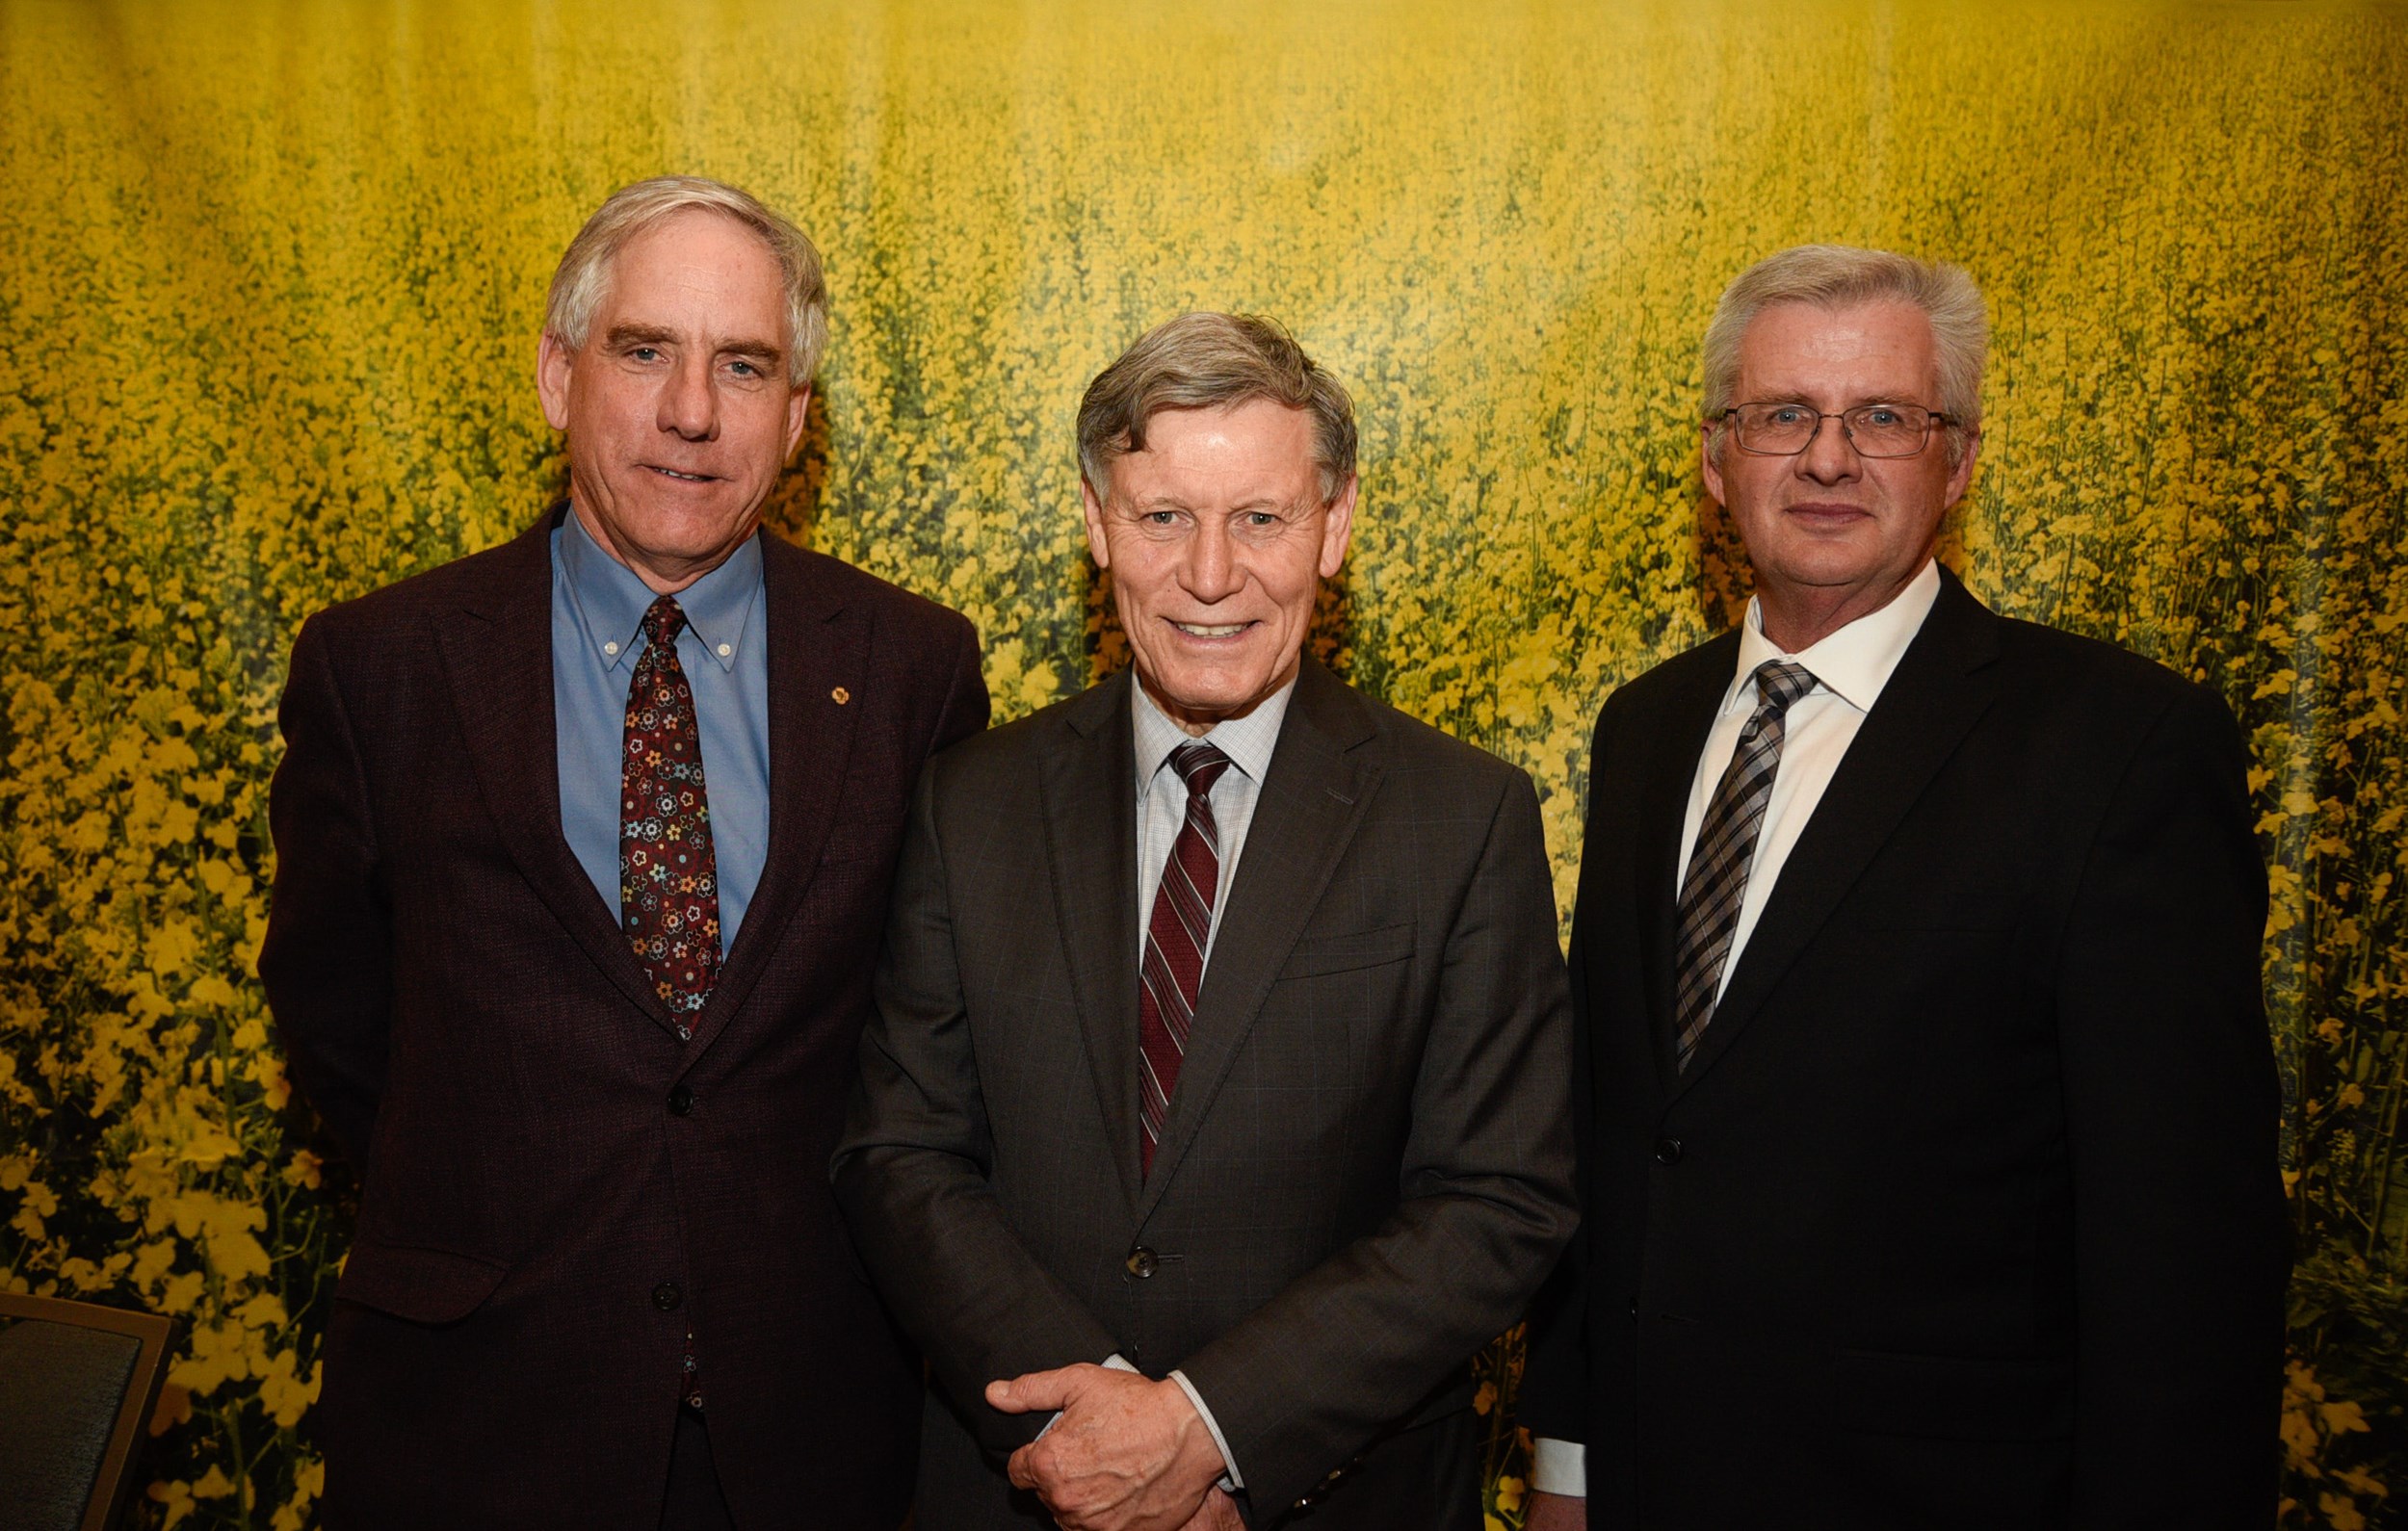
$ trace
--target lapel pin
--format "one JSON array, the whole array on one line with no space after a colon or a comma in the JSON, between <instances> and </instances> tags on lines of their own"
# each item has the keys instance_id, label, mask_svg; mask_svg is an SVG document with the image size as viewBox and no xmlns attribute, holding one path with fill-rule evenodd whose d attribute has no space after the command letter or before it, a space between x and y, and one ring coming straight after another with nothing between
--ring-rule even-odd
<instances>
[{"instance_id":1,"label":"lapel pin","mask_svg":"<svg viewBox=\"0 0 2408 1531\"><path fill-rule=\"evenodd\" d=\"M840 706L849 703L851 693L844 687L836 687L830 693L833 701Z\"/></svg>"}]
</instances>

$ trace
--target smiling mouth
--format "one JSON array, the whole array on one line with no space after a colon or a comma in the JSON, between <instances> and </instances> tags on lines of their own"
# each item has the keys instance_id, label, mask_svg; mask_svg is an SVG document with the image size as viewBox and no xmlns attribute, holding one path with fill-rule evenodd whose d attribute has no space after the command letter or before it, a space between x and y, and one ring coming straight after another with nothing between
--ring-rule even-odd
<instances>
[{"instance_id":1,"label":"smiling mouth","mask_svg":"<svg viewBox=\"0 0 2408 1531\"><path fill-rule=\"evenodd\" d=\"M644 464L645 470L677 481L696 483L715 481L715 476L701 474L688 473L657 465Z\"/></svg>"},{"instance_id":2,"label":"smiling mouth","mask_svg":"<svg viewBox=\"0 0 2408 1531\"><path fill-rule=\"evenodd\" d=\"M1255 625L1252 621L1227 624L1202 624L1178 621L1172 618L1171 625L1190 636L1214 638L1235 636Z\"/></svg>"}]
</instances>

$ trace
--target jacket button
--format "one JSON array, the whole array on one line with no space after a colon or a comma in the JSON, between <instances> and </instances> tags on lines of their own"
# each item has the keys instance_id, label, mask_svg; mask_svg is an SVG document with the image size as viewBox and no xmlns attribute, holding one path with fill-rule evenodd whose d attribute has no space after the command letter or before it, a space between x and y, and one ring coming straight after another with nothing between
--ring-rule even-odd
<instances>
[{"instance_id":1,"label":"jacket button","mask_svg":"<svg viewBox=\"0 0 2408 1531\"><path fill-rule=\"evenodd\" d=\"M1139 1245L1132 1251L1125 1260L1125 1268L1131 1276L1141 1280L1150 1278L1157 1270L1158 1259L1155 1251Z\"/></svg>"},{"instance_id":2,"label":"jacket button","mask_svg":"<svg viewBox=\"0 0 2408 1531\"><path fill-rule=\"evenodd\" d=\"M663 1311L670 1311L680 1308L682 1301L682 1290L676 1283L665 1282L653 1288L651 1296L654 1307Z\"/></svg>"},{"instance_id":3,"label":"jacket button","mask_svg":"<svg viewBox=\"0 0 2408 1531\"><path fill-rule=\"evenodd\" d=\"M1680 1162L1684 1151L1682 1141L1674 1136L1660 1137L1654 1144L1653 1155L1655 1161L1661 1165L1669 1166Z\"/></svg>"},{"instance_id":4,"label":"jacket button","mask_svg":"<svg viewBox=\"0 0 2408 1531\"><path fill-rule=\"evenodd\" d=\"M668 1108L672 1114L682 1117L690 1114L694 1105L694 1094L687 1085L681 1083L672 1087L668 1097Z\"/></svg>"}]
</instances>

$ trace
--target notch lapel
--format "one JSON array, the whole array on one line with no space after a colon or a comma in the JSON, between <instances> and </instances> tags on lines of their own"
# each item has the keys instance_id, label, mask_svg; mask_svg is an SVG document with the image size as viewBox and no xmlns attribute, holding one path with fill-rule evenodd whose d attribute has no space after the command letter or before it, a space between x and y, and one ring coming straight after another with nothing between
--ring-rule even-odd
<instances>
[{"instance_id":1,"label":"notch lapel","mask_svg":"<svg viewBox=\"0 0 2408 1531\"><path fill-rule=\"evenodd\" d=\"M1990 667L1998 653L1997 619L1944 570L1941 595L1839 766L1830 785L1789 856L1675 1095L1695 1086L1750 1023L1778 982L1811 942L1995 697L1996 678Z\"/></svg>"},{"instance_id":2,"label":"notch lapel","mask_svg":"<svg viewBox=\"0 0 2408 1531\"><path fill-rule=\"evenodd\" d=\"M1165 1126L1139 1207L1140 1221L1159 1203L1268 997L1271 984L1314 913L1375 791L1384 768L1376 759L1353 759L1349 752L1377 735L1374 722L1358 698L1309 657L1302 665L1223 909ZM1133 1039L1137 1022L1133 987L1125 1028Z\"/></svg>"},{"instance_id":3,"label":"notch lapel","mask_svg":"<svg viewBox=\"0 0 2408 1531\"><path fill-rule=\"evenodd\" d=\"M561 826L551 642L551 533L562 514L557 508L500 551L487 584L464 600L458 620L440 622L435 635L473 770L490 818L522 875L589 958L657 1025L673 1031L673 1024L626 945L612 915L568 846Z\"/></svg>"},{"instance_id":4,"label":"notch lapel","mask_svg":"<svg viewBox=\"0 0 2408 1531\"><path fill-rule=\"evenodd\" d=\"M1136 915L1136 795L1130 671L1125 671L1076 699L1064 711L1061 727L1040 763L1041 812L1052 875L1056 914L1091 1075L1112 1156L1129 1207L1139 1198L1139 1114L1138 1093L1139 961Z\"/></svg>"},{"instance_id":5,"label":"notch lapel","mask_svg":"<svg viewBox=\"0 0 2408 1531\"><path fill-rule=\"evenodd\" d=\"M762 975L815 873L841 802L860 708L835 701L837 690L864 700L872 623L867 615L850 610L815 576L811 556L762 529L763 592L767 639L770 822L763 872L689 1046L688 1066L716 1039Z\"/></svg>"}]
</instances>

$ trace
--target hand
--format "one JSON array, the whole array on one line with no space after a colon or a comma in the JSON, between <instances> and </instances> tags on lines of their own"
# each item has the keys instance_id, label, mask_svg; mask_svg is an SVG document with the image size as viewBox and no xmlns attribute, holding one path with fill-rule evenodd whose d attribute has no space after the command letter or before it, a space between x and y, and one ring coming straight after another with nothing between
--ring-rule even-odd
<instances>
[{"instance_id":1,"label":"hand","mask_svg":"<svg viewBox=\"0 0 2408 1531\"><path fill-rule=\"evenodd\" d=\"M1525 1531L1586 1531L1585 1498L1532 1492L1525 1500Z\"/></svg>"},{"instance_id":2,"label":"hand","mask_svg":"<svg viewBox=\"0 0 2408 1531\"><path fill-rule=\"evenodd\" d=\"M1210 1432L1181 1386L1088 1363L989 1383L986 1402L1005 1414L1060 1411L1060 1417L1041 1439L1014 1452L1009 1463L1010 1481L1035 1492L1064 1531L1182 1531L1206 1507L1207 1492L1227 1468Z\"/></svg>"}]
</instances>

